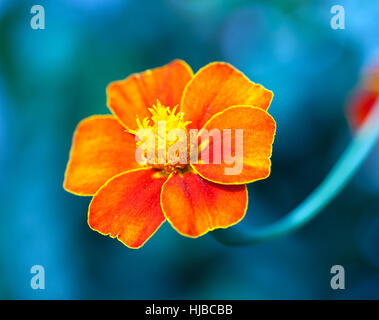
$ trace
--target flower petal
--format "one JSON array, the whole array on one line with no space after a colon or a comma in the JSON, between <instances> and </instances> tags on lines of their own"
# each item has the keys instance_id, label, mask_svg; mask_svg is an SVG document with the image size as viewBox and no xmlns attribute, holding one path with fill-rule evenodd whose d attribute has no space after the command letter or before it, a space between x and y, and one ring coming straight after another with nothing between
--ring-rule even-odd
<instances>
[{"instance_id":1,"label":"flower petal","mask_svg":"<svg viewBox=\"0 0 379 320\"><path fill-rule=\"evenodd\" d=\"M107 88L107 105L113 113L127 129L132 130L137 129L136 118L143 119L151 115L148 110L153 105L157 103L157 98L164 106L173 107L179 104L185 86L192 77L193 73L190 67L183 61L179 60L175 60L164 66L143 72L138 74L134 74L123 80L112 82Z\"/></svg>"},{"instance_id":2,"label":"flower petal","mask_svg":"<svg viewBox=\"0 0 379 320\"><path fill-rule=\"evenodd\" d=\"M170 223L180 234L191 237L197 237L217 228L226 228L237 223L244 217L247 207L247 203L248 199L246 185L240 185L226 186L210 182L193 173L185 173L184 175L174 174L165 182L162 189L161 198L162 208L166 218Z\"/></svg>"},{"instance_id":3,"label":"flower petal","mask_svg":"<svg viewBox=\"0 0 379 320\"><path fill-rule=\"evenodd\" d=\"M219 130L221 139L221 150L214 149L213 138L209 139L209 145L202 150L200 156L205 160L204 155L209 149L209 159L208 163L193 163L192 166L196 172L206 179L215 182L225 184L244 184L269 177L271 164L270 158L272 151L272 144L275 136L276 124L273 118L265 111L256 107L244 106L233 106L217 114L206 123L202 131L206 130L210 133L213 128ZM238 140L235 135L236 129L243 129L242 146L241 152L236 152ZM230 161L229 164L225 161L224 153L226 149L230 149L230 156L236 158L234 162ZM231 129L231 138L229 142L224 139L223 132L224 129ZM213 152L220 152L221 163L214 163ZM200 131L199 135L203 135Z\"/></svg>"},{"instance_id":4,"label":"flower petal","mask_svg":"<svg viewBox=\"0 0 379 320\"><path fill-rule=\"evenodd\" d=\"M136 149L135 136L126 131L112 115L97 115L82 120L77 127L74 135L70 155L65 174L64 187L67 191L80 195L92 195L109 179L119 173L139 167L138 163L135 160L135 151Z\"/></svg>"},{"instance_id":5,"label":"flower petal","mask_svg":"<svg viewBox=\"0 0 379 320\"><path fill-rule=\"evenodd\" d=\"M160 196L162 185L168 178L158 175L157 171L150 169L136 169L121 174L111 179L103 186L98 191L93 198L89 206L88 221L90 227L94 230L104 235L109 235L113 238L118 237L116 238L130 248L139 248L151 237L165 220L160 203Z\"/></svg>"},{"instance_id":6,"label":"flower petal","mask_svg":"<svg viewBox=\"0 0 379 320\"><path fill-rule=\"evenodd\" d=\"M369 91L362 89L357 89L349 103L347 111L348 118L354 130L355 129L359 129L363 124L370 113L375 104L376 100L379 98L379 94L373 91Z\"/></svg>"},{"instance_id":7,"label":"flower petal","mask_svg":"<svg viewBox=\"0 0 379 320\"><path fill-rule=\"evenodd\" d=\"M229 64L220 62L211 63L199 70L188 84L184 91L181 103L181 111L184 112L184 119L193 122L188 126L191 128L201 129L204 124L215 114L222 111L227 108L236 105L250 105L267 110L273 97L273 93L262 86L252 82L242 73Z\"/></svg>"},{"instance_id":8,"label":"flower petal","mask_svg":"<svg viewBox=\"0 0 379 320\"><path fill-rule=\"evenodd\" d=\"M352 129L356 130L360 128L363 124L370 113L375 104L376 100L379 99L379 61L374 61L374 63L369 65L364 71L363 76L360 82L357 86L352 93L347 106L347 116L352 127Z\"/></svg>"}]
</instances>

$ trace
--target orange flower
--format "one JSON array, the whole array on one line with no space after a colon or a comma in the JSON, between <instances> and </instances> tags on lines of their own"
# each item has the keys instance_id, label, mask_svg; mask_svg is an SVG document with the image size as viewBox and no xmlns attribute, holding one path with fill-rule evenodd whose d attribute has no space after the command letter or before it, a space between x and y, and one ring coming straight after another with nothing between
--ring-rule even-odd
<instances>
[{"instance_id":1,"label":"orange flower","mask_svg":"<svg viewBox=\"0 0 379 320\"><path fill-rule=\"evenodd\" d=\"M180 234L191 237L197 237L217 228L226 228L239 222L245 215L248 200L246 184L270 176L270 160L276 125L272 117L266 112L272 100L272 92L250 81L247 77L227 63L218 62L209 64L201 69L194 76L190 67L183 61L175 60L167 65L130 76L124 80L113 82L107 87L107 105L114 115L97 115L82 120L76 130L65 175L64 189L78 195L93 196L88 213L88 222L91 228L105 235L116 237L128 247L139 248L152 236L166 219ZM159 140L157 129L158 121L166 121L168 129L180 128L188 132L194 129L203 130L243 129L243 146L242 169L238 175L226 175L224 171L232 165L225 163L207 163L197 160L187 164L169 162L140 164L135 157L137 146L142 142L137 133L140 128L151 129ZM208 139L205 148L200 147L200 153L212 151L213 139ZM231 145L237 139L233 135ZM192 160L190 151L187 158Z\"/></svg>"},{"instance_id":2,"label":"orange flower","mask_svg":"<svg viewBox=\"0 0 379 320\"><path fill-rule=\"evenodd\" d=\"M374 106L376 101L379 97L379 64L372 66L368 68L364 74L362 83L358 85L354 91L348 104L347 115L353 129L357 129L363 124L370 112Z\"/></svg>"}]
</instances>

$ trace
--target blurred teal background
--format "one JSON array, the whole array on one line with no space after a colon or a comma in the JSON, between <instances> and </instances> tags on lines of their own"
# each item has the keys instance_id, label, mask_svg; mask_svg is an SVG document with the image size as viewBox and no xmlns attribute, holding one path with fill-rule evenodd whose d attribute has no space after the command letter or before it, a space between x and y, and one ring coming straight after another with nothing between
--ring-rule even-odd
<instances>
[{"instance_id":1,"label":"blurred teal background","mask_svg":"<svg viewBox=\"0 0 379 320\"><path fill-rule=\"evenodd\" d=\"M94 232L87 226L87 209L90 199L66 193L62 188L63 176L75 127L80 120L90 115L107 113L105 89L109 82L124 78L129 74L165 64L176 58L185 59L195 71L209 62L218 60L230 62L253 80L274 91L275 96L270 111L278 125L272 161L272 173L269 179L249 185L250 204L244 224L258 226L273 222L300 203L326 175L352 137L345 115L345 107L349 94L359 79L361 68L378 52L379 2L375 0L304 1L300 0L247 1L243 0L128 0L0 1L0 298L5 299L342 299L379 298L379 148L372 153L351 183L316 219L297 233L268 243L247 247L225 247L208 235L195 240L180 236L166 223L141 250L130 250L117 241ZM346 290L330 289L330 268L336 264L344 265L346 274ZM30 268L37 264L44 266L46 275L46 290L32 290ZM32 30L30 8L35 4L44 5L46 30ZM344 5L346 30L332 30L330 8L335 4Z\"/></svg>"}]
</instances>

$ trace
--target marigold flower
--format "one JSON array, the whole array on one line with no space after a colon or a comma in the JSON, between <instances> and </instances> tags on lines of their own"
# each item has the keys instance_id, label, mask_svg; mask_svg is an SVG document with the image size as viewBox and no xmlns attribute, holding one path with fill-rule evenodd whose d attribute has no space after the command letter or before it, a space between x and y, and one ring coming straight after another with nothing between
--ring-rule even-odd
<instances>
[{"instance_id":1,"label":"marigold flower","mask_svg":"<svg viewBox=\"0 0 379 320\"><path fill-rule=\"evenodd\" d=\"M354 130L359 128L364 122L374 106L376 101L379 97L379 64L369 66L369 67L363 75L361 83L354 90L348 103L347 110L347 116L351 125Z\"/></svg>"},{"instance_id":2,"label":"marigold flower","mask_svg":"<svg viewBox=\"0 0 379 320\"><path fill-rule=\"evenodd\" d=\"M226 228L239 222L245 215L248 199L246 184L269 177L270 172L272 147L276 126L275 121L267 112L273 96L272 92L252 82L243 74L227 63L217 62L208 64L194 75L191 69L184 61L175 60L167 65L130 76L124 80L112 82L107 88L107 105L114 115L95 115L81 121L75 130L63 187L71 193L84 196L93 196L88 213L88 222L90 227L102 234L116 238L130 248L139 248L154 234L166 219L180 234L191 237L198 237L217 228ZM136 160L136 149L142 142L137 133L141 128L153 131L157 141L162 138L158 128L160 120L165 122L165 133L173 129L181 129L187 133L193 130L243 130L243 156L241 160L243 165L239 174L225 174L225 169L230 168L230 163L220 163L192 161L192 149L188 148L186 158L191 163L158 162L142 164ZM206 151L212 153L214 140L208 139L205 147L200 146L200 156ZM169 142L163 146L158 143L157 149L164 154L173 143ZM237 137L231 136L232 153L236 152L234 143Z\"/></svg>"}]
</instances>

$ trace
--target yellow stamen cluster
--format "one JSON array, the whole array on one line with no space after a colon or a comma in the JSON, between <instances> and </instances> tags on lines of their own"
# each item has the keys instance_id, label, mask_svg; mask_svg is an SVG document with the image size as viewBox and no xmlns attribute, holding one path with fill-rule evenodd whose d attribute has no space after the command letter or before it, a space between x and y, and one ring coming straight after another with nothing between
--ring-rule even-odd
<instances>
[{"instance_id":1,"label":"yellow stamen cluster","mask_svg":"<svg viewBox=\"0 0 379 320\"><path fill-rule=\"evenodd\" d=\"M168 132L173 129L186 129L186 126L192 122L183 120L184 114L183 112L176 113L177 107L179 106L175 106L171 111L170 108L163 105L161 103L158 99L157 103L147 110L152 114L150 118L148 117L144 118L142 123L138 117L137 117L136 121L139 129L152 129L158 135L158 122L163 121L166 123L166 131Z\"/></svg>"},{"instance_id":2,"label":"yellow stamen cluster","mask_svg":"<svg viewBox=\"0 0 379 320\"><path fill-rule=\"evenodd\" d=\"M143 119L142 121L137 117L136 121L138 127L137 131L143 129L149 129L153 131L155 137L154 146L150 146L155 150L156 160L154 164L150 164L153 168L161 169L168 173L179 170L183 170L186 166L186 164L178 163L172 163L167 157L167 150L175 143L180 142L180 138L178 135L174 141L167 139L168 134L171 130L178 129L183 130L186 134L186 138L188 138L186 126L192 122L190 121L184 121L184 112L177 112L178 105L171 109L161 104L160 100L157 100L156 104L148 109L152 116ZM158 159L158 155L163 153L166 159L166 163L159 163ZM145 142L141 140L136 142L138 146ZM162 133L162 125L165 130ZM187 156L189 160L189 155L187 155Z\"/></svg>"}]
</instances>

